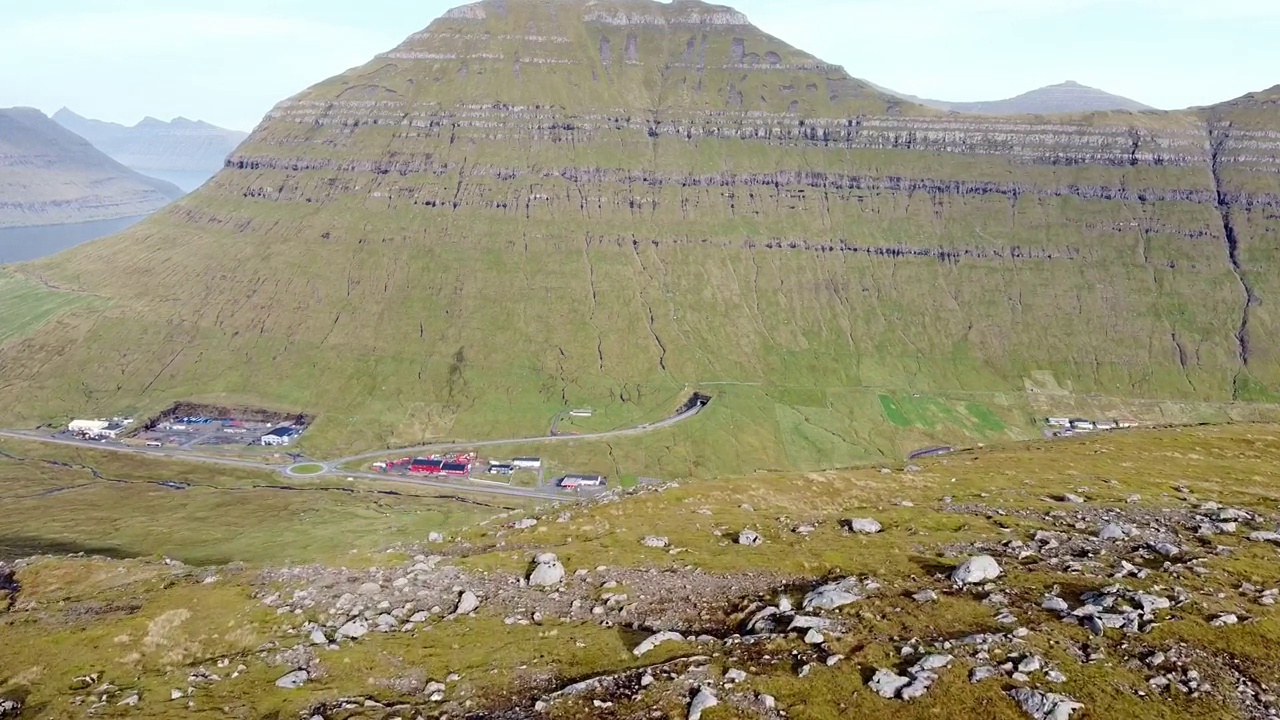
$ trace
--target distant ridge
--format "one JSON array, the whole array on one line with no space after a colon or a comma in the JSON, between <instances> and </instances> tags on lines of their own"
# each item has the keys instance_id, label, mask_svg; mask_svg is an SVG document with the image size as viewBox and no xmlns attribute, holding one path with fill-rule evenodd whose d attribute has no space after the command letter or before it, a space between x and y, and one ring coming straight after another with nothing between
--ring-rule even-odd
<instances>
[{"instance_id":1,"label":"distant ridge","mask_svg":"<svg viewBox=\"0 0 1280 720\"><path fill-rule=\"evenodd\" d=\"M996 115L1082 113L1088 112L1119 111L1143 112L1157 110L1151 106L1072 81L1035 89L1012 98L992 101L954 102L929 99L880 88L883 92L935 109L971 114Z\"/></svg>"},{"instance_id":2,"label":"distant ridge","mask_svg":"<svg viewBox=\"0 0 1280 720\"><path fill-rule=\"evenodd\" d=\"M95 148L86 140L55 123L38 110L30 108L0 109L0 227L20 227L88 222L149 214L183 195L179 188L170 183L138 173L122 165Z\"/></svg>"},{"instance_id":3,"label":"distant ridge","mask_svg":"<svg viewBox=\"0 0 1280 720\"><path fill-rule=\"evenodd\" d=\"M224 129L202 121L179 117L169 122L148 116L132 127L83 117L64 107L52 116L62 126L89 140L93 145L117 161L141 173L172 182L188 192L197 188L221 169L227 157L248 135L243 132Z\"/></svg>"}]
</instances>

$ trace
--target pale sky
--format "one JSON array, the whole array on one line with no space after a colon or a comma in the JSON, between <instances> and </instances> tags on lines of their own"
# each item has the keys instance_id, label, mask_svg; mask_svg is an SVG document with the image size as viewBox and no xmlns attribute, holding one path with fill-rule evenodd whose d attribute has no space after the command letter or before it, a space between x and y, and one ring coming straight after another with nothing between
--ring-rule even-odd
<instances>
[{"instance_id":1,"label":"pale sky","mask_svg":"<svg viewBox=\"0 0 1280 720\"><path fill-rule=\"evenodd\" d=\"M1071 79L1165 109L1209 104L1280 84L1280 0L739 0L733 4L762 29L829 62L843 65L850 74L898 91L941 100L992 100ZM0 107L30 105L51 113L65 105L86 116L131 124L148 115L168 120L179 115L247 131L278 101L392 47L461 0L0 0Z\"/></svg>"}]
</instances>

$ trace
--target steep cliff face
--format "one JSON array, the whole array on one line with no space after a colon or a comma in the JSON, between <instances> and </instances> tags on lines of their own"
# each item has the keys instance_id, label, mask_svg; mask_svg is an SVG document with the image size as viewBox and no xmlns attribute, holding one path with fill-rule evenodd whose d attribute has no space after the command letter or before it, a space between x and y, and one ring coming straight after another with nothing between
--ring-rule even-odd
<instances>
[{"instance_id":1,"label":"steep cliff face","mask_svg":"<svg viewBox=\"0 0 1280 720\"><path fill-rule=\"evenodd\" d=\"M139 174L110 159L83 139L62 128L37 110L26 108L0 109L0 227L15 227L85 222L135 216L153 212L184 193L166 182Z\"/></svg>"},{"instance_id":2,"label":"steep cliff face","mask_svg":"<svg viewBox=\"0 0 1280 720\"><path fill-rule=\"evenodd\" d=\"M53 119L64 127L87 139L96 147L120 163L141 173L168 181L188 192L197 188L221 169L227 157L249 134L223 129L204 122L177 118L169 123L148 117L132 127L84 118L64 108L53 115Z\"/></svg>"},{"instance_id":3,"label":"steep cliff face","mask_svg":"<svg viewBox=\"0 0 1280 720\"><path fill-rule=\"evenodd\" d=\"M1224 139L1217 114L1102 113L1046 120L951 116L896 99L751 26L732 9L695 2L490 0L456 9L382 56L280 103L207 187L125 235L26 270L113 298L115 305L61 318L56 328L0 349L0 359L23 365L26 390L9 413L30 419L82 407L87 396L103 407L214 393L272 401L321 414L312 442L325 447L395 444L440 431L456 437L529 433L566 405L594 405L603 423L656 416L693 385L715 391L716 409L661 447L692 473L703 458L730 458L734 468L831 466L900 451L920 442L1024 436L1040 398L1110 397L1143 402L1269 399L1277 377L1273 333L1262 333L1270 258L1263 237L1279 209L1274 108L1220 111L1232 124ZM76 333L119 359L119 368L62 360L35 366ZM1257 298L1247 323L1244 278Z\"/></svg>"}]
</instances>

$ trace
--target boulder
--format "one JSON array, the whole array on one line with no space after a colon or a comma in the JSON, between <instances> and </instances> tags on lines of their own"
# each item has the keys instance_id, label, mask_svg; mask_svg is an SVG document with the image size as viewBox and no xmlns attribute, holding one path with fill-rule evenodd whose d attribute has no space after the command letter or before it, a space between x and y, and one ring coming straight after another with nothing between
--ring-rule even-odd
<instances>
[{"instance_id":1,"label":"boulder","mask_svg":"<svg viewBox=\"0 0 1280 720\"><path fill-rule=\"evenodd\" d=\"M882 532L882 525L877 521L870 518L853 518L842 521L843 528L852 533L865 534L874 534Z\"/></svg>"},{"instance_id":2,"label":"boulder","mask_svg":"<svg viewBox=\"0 0 1280 720\"><path fill-rule=\"evenodd\" d=\"M274 684L278 687L286 689L297 689L305 685L310 678L309 673L305 670L295 670L278 679Z\"/></svg>"},{"instance_id":3,"label":"boulder","mask_svg":"<svg viewBox=\"0 0 1280 720\"><path fill-rule=\"evenodd\" d=\"M1002 574L1002 570L994 558L988 555L981 555L969 559L955 569L951 576L952 581L958 585L970 585L984 583L997 578Z\"/></svg>"},{"instance_id":4,"label":"boulder","mask_svg":"<svg viewBox=\"0 0 1280 720\"><path fill-rule=\"evenodd\" d=\"M1280 545L1280 532L1264 531L1259 531L1249 534L1248 539L1255 542L1265 542Z\"/></svg>"},{"instance_id":5,"label":"boulder","mask_svg":"<svg viewBox=\"0 0 1280 720\"><path fill-rule=\"evenodd\" d=\"M872 678L868 685L871 690L883 698L892 699L896 697L899 691L911 683L909 678L903 677L888 669L879 669Z\"/></svg>"},{"instance_id":6,"label":"boulder","mask_svg":"<svg viewBox=\"0 0 1280 720\"><path fill-rule=\"evenodd\" d=\"M1066 601L1059 597L1051 595L1047 595L1042 602L1041 608L1050 612L1061 613L1065 613L1069 611L1069 606Z\"/></svg>"},{"instance_id":7,"label":"boulder","mask_svg":"<svg viewBox=\"0 0 1280 720\"><path fill-rule=\"evenodd\" d=\"M343 625L338 631L336 637L339 639L349 639L353 640L361 638L369 632L369 624L364 618L357 618Z\"/></svg>"},{"instance_id":8,"label":"boulder","mask_svg":"<svg viewBox=\"0 0 1280 720\"><path fill-rule=\"evenodd\" d=\"M662 537L648 536L642 540L642 545L651 548L666 548L670 545L668 537Z\"/></svg>"},{"instance_id":9,"label":"boulder","mask_svg":"<svg viewBox=\"0 0 1280 720\"><path fill-rule=\"evenodd\" d=\"M472 591L464 591L460 596L454 614L460 616L468 615L476 611L479 607L480 603L478 598Z\"/></svg>"},{"instance_id":10,"label":"boulder","mask_svg":"<svg viewBox=\"0 0 1280 720\"><path fill-rule=\"evenodd\" d=\"M840 581L824 585L807 594L802 604L803 611L824 610L831 610L865 599L865 592L863 584L855 578L847 578Z\"/></svg>"},{"instance_id":11,"label":"boulder","mask_svg":"<svg viewBox=\"0 0 1280 720\"><path fill-rule=\"evenodd\" d=\"M739 533L737 540L737 544L752 547L763 545L763 539L756 531L745 529Z\"/></svg>"},{"instance_id":12,"label":"boulder","mask_svg":"<svg viewBox=\"0 0 1280 720\"><path fill-rule=\"evenodd\" d=\"M825 642L825 637L821 632L816 629L811 628L807 632L804 638L804 642L809 645L819 645Z\"/></svg>"},{"instance_id":13,"label":"boulder","mask_svg":"<svg viewBox=\"0 0 1280 720\"><path fill-rule=\"evenodd\" d=\"M739 683L745 681L748 676L744 670L736 669L731 669L726 672L724 677L726 682L733 683Z\"/></svg>"},{"instance_id":14,"label":"boulder","mask_svg":"<svg viewBox=\"0 0 1280 720\"><path fill-rule=\"evenodd\" d=\"M1061 501L1071 504L1083 504L1087 501L1083 497L1075 494L1066 493L1060 496Z\"/></svg>"},{"instance_id":15,"label":"boulder","mask_svg":"<svg viewBox=\"0 0 1280 720\"><path fill-rule=\"evenodd\" d=\"M1105 541L1112 541L1123 540L1127 538L1128 534L1126 530L1123 526L1116 523L1109 523L1099 531L1098 538Z\"/></svg>"},{"instance_id":16,"label":"boulder","mask_svg":"<svg viewBox=\"0 0 1280 720\"><path fill-rule=\"evenodd\" d=\"M704 686L699 691L693 699L689 707L688 714L688 720L700 720L704 711L719 704L718 698L714 695L710 689Z\"/></svg>"},{"instance_id":17,"label":"boulder","mask_svg":"<svg viewBox=\"0 0 1280 720\"><path fill-rule=\"evenodd\" d=\"M972 669L970 673L970 682L976 684L993 677L999 676L1000 672L997 668L989 666L980 666Z\"/></svg>"},{"instance_id":18,"label":"boulder","mask_svg":"<svg viewBox=\"0 0 1280 720\"><path fill-rule=\"evenodd\" d=\"M316 628L310 635L310 641L316 645L326 645L329 643L325 633L322 629Z\"/></svg>"},{"instance_id":19,"label":"boulder","mask_svg":"<svg viewBox=\"0 0 1280 720\"><path fill-rule=\"evenodd\" d=\"M512 526L514 529L521 530L532 528L538 524L537 520L533 518L525 518L515 522Z\"/></svg>"},{"instance_id":20,"label":"boulder","mask_svg":"<svg viewBox=\"0 0 1280 720\"><path fill-rule=\"evenodd\" d=\"M930 589L926 589L915 593L912 597L917 602L923 604L934 602L938 600L938 596L936 592Z\"/></svg>"},{"instance_id":21,"label":"boulder","mask_svg":"<svg viewBox=\"0 0 1280 720\"><path fill-rule=\"evenodd\" d=\"M664 631L652 635L645 640L633 650L633 656L640 657L656 648L660 644L668 642L682 642L686 639L679 633L672 631Z\"/></svg>"},{"instance_id":22,"label":"boulder","mask_svg":"<svg viewBox=\"0 0 1280 720\"><path fill-rule=\"evenodd\" d=\"M442 533L438 532L430 532L428 535L428 542L433 544L437 544L445 542L445 537Z\"/></svg>"},{"instance_id":23,"label":"boulder","mask_svg":"<svg viewBox=\"0 0 1280 720\"><path fill-rule=\"evenodd\" d=\"M1009 691L1010 697L1034 720L1069 720L1071 714L1077 710L1084 709L1083 705L1066 696L1054 693L1047 693L1027 688L1019 688Z\"/></svg>"},{"instance_id":24,"label":"boulder","mask_svg":"<svg viewBox=\"0 0 1280 720\"><path fill-rule=\"evenodd\" d=\"M565 569L554 553L542 553L535 558L535 566L528 579L529 585L533 587L555 587L561 584L565 576Z\"/></svg>"}]
</instances>

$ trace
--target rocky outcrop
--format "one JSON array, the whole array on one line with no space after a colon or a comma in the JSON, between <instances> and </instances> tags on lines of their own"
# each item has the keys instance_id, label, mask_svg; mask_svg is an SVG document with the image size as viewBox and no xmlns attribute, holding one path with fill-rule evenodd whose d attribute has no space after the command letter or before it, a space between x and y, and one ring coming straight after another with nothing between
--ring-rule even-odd
<instances>
[{"instance_id":1,"label":"rocky outcrop","mask_svg":"<svg viewBox=\"0 0 1280 720\"><path fill-rule=\"evenodd\" d=\"M0 110L0 228L77 223L137 216L151 213L182 195L182 191L169 183L141 175L107 157L83 139L64 129L37 110L26 108Z\"/></svg>"}]
</instances>

